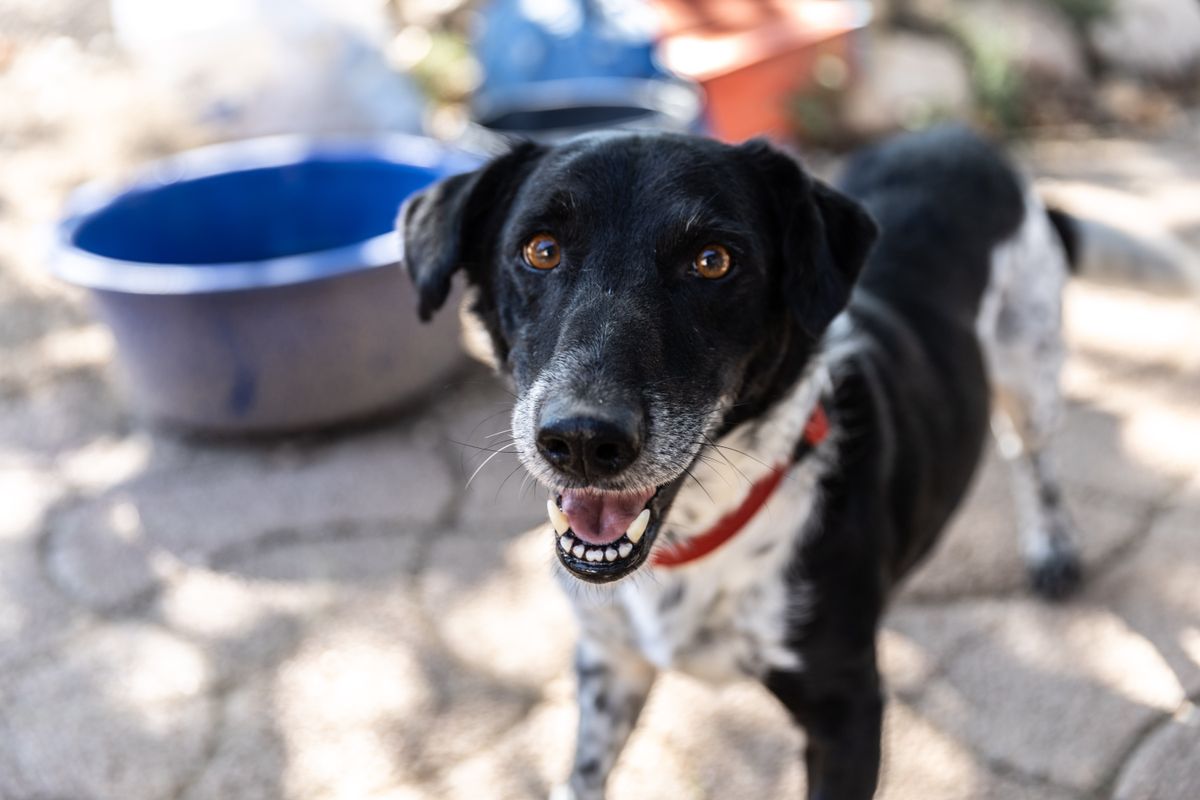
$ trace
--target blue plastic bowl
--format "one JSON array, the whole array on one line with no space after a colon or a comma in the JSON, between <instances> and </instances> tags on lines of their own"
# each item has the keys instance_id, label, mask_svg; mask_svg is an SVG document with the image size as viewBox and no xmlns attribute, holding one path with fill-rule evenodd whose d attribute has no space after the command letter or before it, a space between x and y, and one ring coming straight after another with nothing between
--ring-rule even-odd
<instances>
[{"instance_id":1,"label":"blue plastic bowl","mask_svg":"<svg viewBox=\"0 0 1200 800\"><path fill-rule=\"evenodd\" d=\"M398 243L392 228L404 198L441 177L477 167L476 158L416 137L391 135L371 140L319 140L279 137L209 147L158 162L118 194L88 186L75 193L58 228L52 268L60 277L91 290L100 316L113 330L132 401L146 414L191 428L223 432L266 432L323 426L376 412L414 396L453 368L461 357L453 311L425 327L416 320L414 291L398 266Z\"/></svg>"}]
</instances>

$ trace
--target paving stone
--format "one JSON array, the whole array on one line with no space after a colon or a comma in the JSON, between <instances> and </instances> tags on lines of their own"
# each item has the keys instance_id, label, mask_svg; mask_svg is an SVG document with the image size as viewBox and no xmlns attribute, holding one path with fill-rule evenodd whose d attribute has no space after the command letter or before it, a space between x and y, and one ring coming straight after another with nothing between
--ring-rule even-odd
<instances>
[{"instance_id":1,"label":"paving stone","mask_svg":"<svg viewBox=\"0 0 1200 800\"><path fill-rule=\"evenodd\" d=\"M717 690L677 674L662 675L639 724L614 772L610 786L612 800L656 798L783 797L803 796L802 736L780 704L760 686L750 681ZM890 702L885 731L885 776L880 796L886 800L956 800L966 797L997 800L1067 800L1070 794L992 774L984 762L950 735L932 726L899 701ZM488 796L507 798L543 796L547 788L561 782L569 769L576 717L571 679L556 679L547 685L545 700L500 742L449 769L443 780L442 797L468 798L484 784L496 790Z\"/></svg>"},{"instance_id":2,"label":"paving stone","mask_svg":"<svg viewBox=\"0 0 1200 800\"><path fill-rule=\"evenodd\" d=\"M1071 408L1061 442L1063 480L1148 500L1159 499L1179 482L1200 470L1200 409L1189 399L1196 395L1186 387L1200 387L1200 354L1179 344L1200 338L1200 310L1188 299L1153 297L1129 288L1099 287L1080 280L1070 285L1064 311L1071 357L1064 381L1070 395L1084 402Z\"/></svg>"},{"instance_id":3,"label":"paving stone","mask_svg":"<svg viewBox=\"0 0 1200 800\"><path fill-rule=\"evenodd\" d=\"M1177 708L1184 695L1171 669L1152 645L1108 611L1082 603L1052 607L1030 600L967 602L947 613L945 631L961 640L961 630L985 627L987 634L971 639L968 645L957 649L933 639L917 641L932 652L945 652L941 673L914 702L917 710L939 728L974 751L1028 776L1082 791L1095 789L1144 726L1165 712Z\"/></svg>"},{"instance_id":4,"label":"paving stone","mask_svg":"<svg viewBox=\"0 0 1200 800\"><path fill-rule=\"evenodd\" d=\"M231 692L224 698L220 714L220 723L214 734L215 746L206 762L190 779L181 800L276 800L299 795L286 795L283 789L288 763L288 755L284 736L278 729L270 700L271 690L271 675L255 679Z\"/></svg>"},{"instance_id":5,"label":"paving stone","mask_svg":"<svg viewBox=\"0 0 1200 800\"><path fill-rule=\"evenodd\" d=\"M538 698L538 691L464 664L445 650L422 611L411 601L403 578L376 580L366 588L335 584L325 606L309 610L282 661L257 673L244 690L233 690L225 704L227 739L223 734L213 758L191 784L191 797L370 797L391 798L442 797L420 788L441 770L498 746ZM189 628L210 631L206 636L225 635L222 609L218 606ZM258 578L246 587L219 590L233 598L233 617L246 616L239 608L239 592L259 592L266 579ZM187 597L175 598L175 621L186 612ZM255 629L253 618L233 627L245 632ZM233 579L225 574L205 579L227 583ZM199 603L208 592L200 587L194 599ZM261 749L264 763L256 762Z\"/></svg>"},{"instance_id":6,"label":"paving stone","mask_svg":"<svg viewBox=\"0 0 1200 800\"><path fill-rule=\"evenodd\" d=\"M568 773L574 741L575 720L572 681L564 676L544 686L544 698L521 719L487 747L468 754L459 760L442 765L442 771L432 783L436 797L448 800L467 800L478 795L479 786L489 786L489 798L545 798L552 787L560 784Z\"/></svg>"},{"instance_id":7,"label":"paving stone","mask_svg":"<svg viewBox=\"0 0 1200 800\"><path fill-rule=\"evenodd\" d=\"M397 727L416 736L440 719L432 714L437 704L427 673L410 659L411 652L405 645L380 641L368 643L359 629L342 638L318 633L281 669L260 674L225 697L221 726L212 755L191 782L182 800L273 799L303 800L338 797L378 800L432 800L440 795L421 789L418 781L404 777L419 766L411 750L398 745Z\"/></svg>"},{"instance_id":8,"label":"paving stone","mask_svg":"<svg viewBox=\"0 0 1200 800\"><path fill-rule=\"evenodd\" d=\"M30 389L16 398L0 399L0 450L11 453L51 456L102 436L122 431L128 424L108 380L96 371L89 370L68 373L57 377L53 383Z\"/></svg>"},{"instance_id":9,"label":"paving stone","mask_svg":"<svg viewBox=\"0 0 1200 800\"><path fill-rule=\"evenodd\" d=\"M21 540L29 540L39 533L45 514L64 494L65 488L60 480L45 470L0 466L0 545Z\"/></svg>"},{"instance_id":10,"label":"paving stone","mask_svg":"<svg viewBox=\"0 0 1200 800\"><path fill-rule=\"evenodd\" d=\"M1133 428L1143 420L1136 415L1125 417L1092 404L1077 404L1070 409L1057 440L1059 471L1069 500L1071 489L1082 489L1150 503L1158 503L1178 485L1182 475L1176 470L1168 470L1148 459L1153 459L1132 437Z\"/></svg>"},{"instance_id":11,"label":"paving stone","mask_svg":"<svg viewBox=\"0 0 1200 800\"><path fill-rule=\"evenodd\" d=\"M435 677L439 701L438 713L430 719L406 721L404 752L410 753L410 770L418 776L440 773L481 753L503 754L511 732L538 702L542 687L531 687L527 683L508 679L463 663L456 656L437 651L426 651L426 666Z\"/></svg>"},{"instance_id":12,"label":"paving stone","mask_svg":"<svg viewBox=\"0 0 1200 800\"><path fill-rule=\"evenodd\" d=\"M1088 598L1109 607L1132 629L1153 643L1190 696L1200 694L1200 537L1200 478L1193 480L1175 501L1174 508L1157 522L1141 547L1088 591Z\"/></svg>"},{"instance_id":13,"label":"paving stone","mask_svg":"<svg viewBox=\"0 0 1200 800\"><path fill-rule=\"evenodd\" d=\"M900 599L928 600L1006 593L1023 590L1027 585L1027 573L1022 559L1008 466L992 451L982 466L968 500L956 515L932 554L912 575ZM1086 570L1095 568L1106 561L1113 552L1141 535L1150 511L1148 502L1072 483L1065 490L1065 500L1080 531L1079 543Z\"/></svg>"},{"instance_id":14,"label":"paving stone","mask_svg":"<svg viewBox=\"0 0 1200 800\"><path fill-rule=\"evenodd\" d=\"M1151 734L1123 769L1113 795L1114 800L1192 800L1200 796L1200 730L1200 709L1190 704L1166 724Z\"/></svg>"},{"instance_id":15,"label":"paving stone","mask_svg":"<svg viewBox=\"0 0 1200 800\"><path fill-rule=\"evenodd\" d=\"M987 638L999 623L999 618L972 604L949 605L938 600L929 604L899 602L891 607L885 616L878 634L878 656L880 673L887 697L909 704L914 703L941 679L942 666L968 648Z\"/></svg>"},{"instance_id":16,"label":"paving stone","mask_svg":"<svg viewBox=\"0 0 1200 800\"><path fill-rule=\"evenodd\" d=\"M178 783L200 759L208 741L213 720L211 706L206 695L210 678L202 653L181 640L147 625L117 624L85 634L52 658L46 658L4 681L4 715L0 719L0 767L0 797L68 797L83 800L149 800L171 795Z\"/></svg>"},{"instance_id":17,"label":"paving stone","mask_svg":"<svg viewBox=\"0 0 1200 800\"><path fill-rule=\"evenodd\" d=\"M614 800L665 800L672 798L777 797L802 796L800 738L782 707L759 685L747 682L719 690L670 672L660 677L638 724L611 777L608 796ZM483 785L498 787L495 798L520 798L545 796L550 787L561 784L569 772L577 716L571 680L551 682L545 700L497 746L451 768L443 778L444 797L468 799Z\"/></svg>"},{"instance_id":18,"label":"paving stone","mask_svg":"<svg viewBox=\"0 0 1200 800\"><path fill-rule=\"evenodd\" d=\"M247 547L257 538L283 531L303 531L312 536L355 522L390 521L410 527L429 525L445 513L451 491L445 466L427 437L412 436L397 430L377 430L344 438L336 442L273 448L249 459L238 449L209 451L203 462L187 469L150 471L114 489L136 509L147 539L186 561L203 563L225 549ZM100 515L112 498L104 495L92 501L94 508L79 513Z\"/></svg>"},{"instance_id":19,"label":"paving stone","mask_svg":"<svg viewBox=\"0 0 1200 800\"><path fill-rule=\"evenodd\" d=\"M216 681L223 684L232 684L261 669L273 667L293 651L303 634L306 625L329 605L331 599L328 587L322 585L288 584L251 580L236 574L228 574L191 567L175 577L155 600L150 612L152 618L202 649Z\"/></svg>"},{"instance_id":20,"label":"paving stone","mask_svg":"<svg viewBox=\"0 0 1200 800\"><path fill-rule=\"evenodd\" d=\"M979 756L969 750L951 734L936 727L903 702L893 701L887 705L884 729L884 752L878 796L880 800L1055 800L1068 800L1073 796L1065 791L994 774Z\"/></svg>"},{"instance_id":21,"label":"paving stone","mask_svg":"<svg viewBox=\"0 0 1200 800\"><path fill-rule=\"evenodd\" d=\"M680 676L669 675L656 687L639 732L632 740L624 771L614 783L614 796L619 788L624 798L638 798L640 784L658 781L655 752L659 748L671 753L675 768L667 773L673 783L663 785L657 796L669 797L673 788L676 797L803 797L802 738L782 705L759 685L748 681L717 690ZM653 738L659 745L639 744L639 737L643 743Z\"/></svg>"},{"instance_id":22,"label":"paving stone","mask_svg":"<svg viewBox=\"0 0 1200 800\"><path fill-rule=\"evenodd\" d=\"M60 587L78 601L95 610L107 610L117 608L155 589L160 583L184 568L173 554L148 537L136 506L130 497L119 493L108 495L93 502L85 502L57 515L50 525L46 562L48 572Z\"/></svg>"},{"instance_id":23,"label":"paving stone","mask_svg":"<svg viewBox=\"0 0 1200 800\"><path fill-rule=\"evenodd\" d=\"M86 443L80 448L64 453L56 460L61 476L77 491L96 493L118 486L128 481L151 466L151 462L156 456L161 459L161 447L156 448L155 437L147 431L139 430L124 436L105 435Z\"/></svg>"},{"instance_id":24,"label":"paving stone","mask_svg":"<svg viewBox=\"0 0 1200 800\"><path fill-rule=\"evenodd\" d=\"M900 609L892 612L878 634L878 658L880 671L887 692L904 697L913 697L921 692L936 672L938 654L928 652L912 637L902 632L896 622L896 618L904 615L925 617L921 609L915 611Z\"/></svg>"},{"instance_id":25,"label":"paving stone","mask_svg":"<svg viewBox=\"0 0 1200 800\"><path fill-rule=\"evenodd\" d=\"M553 578L554 542L547 523L514 538L491 535L473 528L434 540L420 580L421 601L450 651L464 663L483 672L534 687L560 673L568 663L574 646L575 627L567 598Z\"/></svg>"},{"instance_id":26,"label":"paving stone","mask_svg":"<svg viewBox=\"0 0 1200 800\"><path fill-rule=\"evenodd\" d=\"M402 577L416 572L421 553L423 532L413 523L373 521L364 523L344 523L319 531L299 531L257 542L253 547L226 551L217 566L223 571L276 584L293 586L309 584L340 584L357 588Z\"/></svg>"},{"instance_id":27,"label":"paving stone","mask_svg":"<svg viewBox=\"0 0 1200 800\"><path fill-rule=\"evenodd\" d=\"M1064 306L1064 328L1071 353L1086 358L1107 359L1115 369L1124 370L1125 376L1139 378L1165 367L1174 375L1191 372L1200 365L1200 354L1189 348L1179 348L1179 342L1200 337L1200 311L1187 296L1158 296L1149 294L1138 287L1100 285L1084 280L1069 283ZM1127 380L1120 390L1138 390L1139 383ZM1099 400L1103 392L1095 392Z\"/></svg>"},{"instance_id":28,"label":"paving stone","mask_svg":"<svg viewBox=\"0 0 1200 800\"><path fill-rule=\"evenodd\" d=\"M46 650L79 630L85 621L85 616L79 607L70 602L43 576L35 547L27 543L0 542L0 683L8 670Z\"/></svg>"},{"instance_id":29,"label":"paving stone","mask_svg":"<svg viewBox=\"0 0 1200 800\"><path fill-rule=\"evenodd\" d=\"M80 621L77 609L45 579L41 568L38 541L46 516L65 493L63 483L46 470L9 466L0 468L0 677L8 666L34 655L77 628Z\"/></svg>"},{"instance_id":30,"label":"paving stone","mask_svg":"<svg viewBox=\"0 0 1200 800\"><path fill-rule=\"evenodd\" d=\"M271 676L270 686L259 692L260 713L271 717L288 757L282 786L286 797L365 797L402 783L415 763L415 743L437 713L439 700L435 677L430 670L423 652L433 645L416 609L404 602L385 603L379 597L339 616L329 616L313 627L300 646Z\"/></svg>"}]
</instances>

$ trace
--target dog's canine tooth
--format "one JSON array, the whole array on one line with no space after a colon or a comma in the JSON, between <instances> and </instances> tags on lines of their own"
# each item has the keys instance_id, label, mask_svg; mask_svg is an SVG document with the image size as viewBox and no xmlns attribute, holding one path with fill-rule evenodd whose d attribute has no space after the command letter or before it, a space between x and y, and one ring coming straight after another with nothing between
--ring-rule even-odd
<instances>
[{"instance_id":1,"label":"dog's canine tooth","mask_svg":"<svg viewBox=\"0 0 1200 800\"><path fill-rule=\"evenodd\" d=\"M570 524L568 518L558 507L553 498L547 499L547 510L550 522L557 533L561 535L566 533L570 528Z\"/></svg>"},{"instance_id":2,"label":"dog's canine tooth","mask_svg":"<svg viewBox=\"0 0 1200 800\"><path fill-rule=\"evenodd\" d=\"M618 550L618 554L620 558L624 558L628 556L633 549L633 545L628 542L624 542L619 545Z\"/></svg>"},{"instance_id":3,"label":"dog's canine tooth","mask_svg":"<svg viewBox=\"0 0 1200 800\"><path fill-rule=\"evenodd\" d=\"M610 562L615 561L618 556L618 551L612 547L608 547L605 551L604 555L606 560Z\"/></svg>"},{"instance_id":4,"label":"dog's canine tooth","mask_svg":"<svg viewBox=\"0 0 1200 800\"><path fill-rule=\"evenodd\" d=\"M572 551L571 551L576 558L584 558L585 549L582 544L578 544L573 547Z\"/></svg>"},{"instance_id":5,"label":"dog's canine tooth","mask_svg":"<svg viewBox=\"0 0 1200 800\"><path fill-rule=\"evenodd\" d=\"M565 551L570 552L574 544L574 538L564 533L559 540L561 548Z\"/></svg>"},{"instance_id":6,"label":"dog's canine tooth","mask_svg":"<svg viewBox=\"0 0 1200 800\"><path fill-rule=\"evenodd\" d=\"M590 549L586 551L586 557L589 562L595 562L603 560L604 557L602 551L598 549Z\"/></svg>"},{"instance_id":7,"label":"dog's canine tooth","mask_svg":"<svg viewBox=\"0 0 1200 800\"><path fill-rule=\"evenodd\" d=\"M626 531L626 535L632 543L637 544L645 533L650 517L650 509L642 509L642 511Z\"/></svg>"}]
</instances>

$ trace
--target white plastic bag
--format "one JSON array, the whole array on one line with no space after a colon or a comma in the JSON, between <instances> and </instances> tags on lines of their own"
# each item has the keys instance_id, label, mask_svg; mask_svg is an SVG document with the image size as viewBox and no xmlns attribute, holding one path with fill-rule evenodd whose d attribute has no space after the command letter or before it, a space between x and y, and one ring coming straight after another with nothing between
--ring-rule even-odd
<instances>
[{"instance_id":1,"label":"white plastic bag","mask_svg":"<svg viewBox=\"0 0 1200 800\"><path fill-rule=\"evenodd\" d=\"M195 119L228 137L290 132L313 133L395 131L419 132L425 102L410 80L390 68L382 51L390 33L385 4L379 0L110 0L116 38L141 66L166 85Z\"/></svg>"}]
</instances>

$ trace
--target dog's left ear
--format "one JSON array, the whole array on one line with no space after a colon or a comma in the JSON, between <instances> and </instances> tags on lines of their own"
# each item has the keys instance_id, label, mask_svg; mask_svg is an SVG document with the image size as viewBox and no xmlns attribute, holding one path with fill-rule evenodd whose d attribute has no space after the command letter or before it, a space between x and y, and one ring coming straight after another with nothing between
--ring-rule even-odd
<instances>
[{"instance_id":1,"label":"dog's left ear","mask_svg":"<svg viewBox=\"0 0 1200 800\"><path fill-rule=\"evenodd\" d=\"M418 315L425 322L446 302L454 273L463 265L478 265L486 260L486 250L493 240L508 205L508 199L520 184L520 179L543 148L534 144L521 144L478 170L446 178L427 189L409 197L401 207L397 221L401 247L401 263L410 275L418 294ZM482 281L483 275L473 273L468 277L474 282Z\"/></svg>"},{"instance_id":2,"label":"dog's left ear","mask_svg":"<svg viewBox=\"0 0 1200 800\"><path fill-rule=\"evenodd\" d=\"M809 336L818 339L832 320L846 305L855 282L878 235L877 225L861 205L843 193L808 175L796 160L761 140L754 140L739 147L757 172L757 178L768 191L768 203L774 210L782 243L783 293L796 321Z\"/></svg>"}]
</instances>

